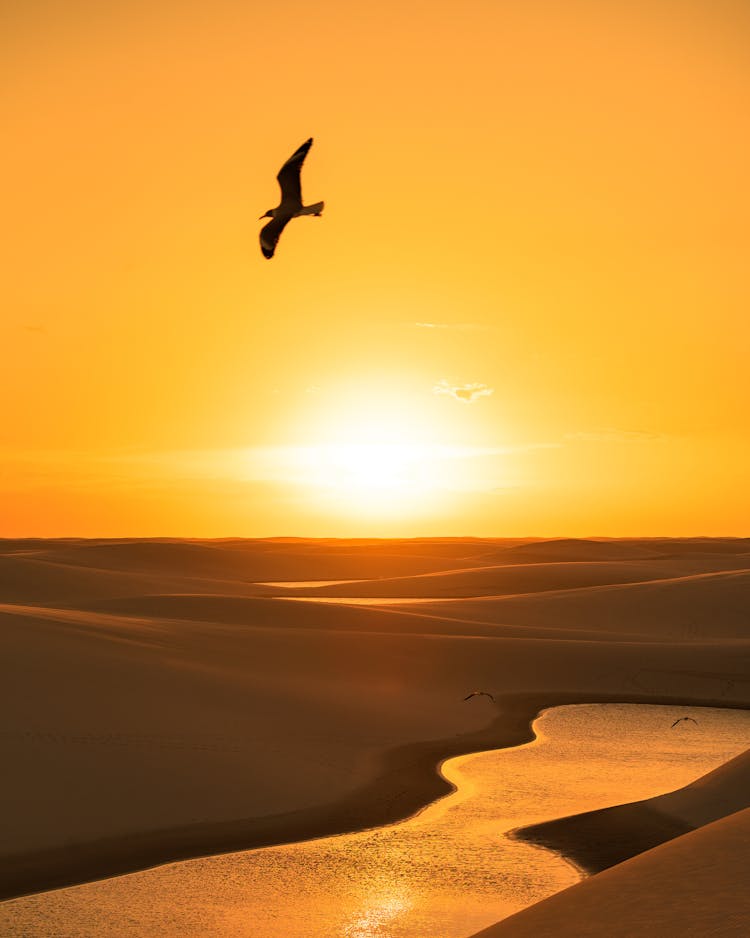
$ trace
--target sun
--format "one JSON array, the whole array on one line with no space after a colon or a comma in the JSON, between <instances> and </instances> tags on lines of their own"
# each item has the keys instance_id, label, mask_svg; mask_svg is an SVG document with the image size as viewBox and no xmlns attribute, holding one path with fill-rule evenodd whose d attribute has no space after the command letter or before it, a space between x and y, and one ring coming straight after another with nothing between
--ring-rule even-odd
<instances>
[{"instance_id":1,"label":"sun","mask_svg":"<svg viewBox=\"0 0 750 938\"><path fill-rule=\"evenodd\" d=\"M374 400L351 399L341 402L319 414L314 426L315 441L307 445L295 447L293 458L303 482L315 499L348 514L372 516L415 514L427 509L433 503L440 485L435 429L425 414L396 399L381 398Z\"/></svg>"},{"instance_id":2,"label":"sun","mask_svg":"<svg viewBox=\"0 0 750 938\"><path fill-rule=\"evenodd\" d=\"M303 475L305 485L314 491L316 497L349 513L372 515L412 513L426 506L436 491L433 454L429 445L386 442L352 442L320 443L296 449L295 459Z\"/></svg>"},{"instance_id":3,"label":"sun","mask_svg":"<svg viewBox=\"0 0 750 938\"><path fill-rule=\"evenodd\" d=\"M340 385L333 391L316 393L288 427L287 434L297 441L275 452L284 461L277 476L303 490L309 503L328 513L351 517L410 519L458 510L467 492L498 485L497 460L499 450L478 445L466 437L466 410L447 407L445 399L419 389L398 388L384 389L382 381L376 385L364 381L359 385Z\"/></svg>"},{"instance_id":4,"label":"sun","mask_svg":"<svg viewBox=\"0 0 750 938\"><path fill-rule=\"evenodd\" d=\"M315 470L319 474L318 481L340 488L355 490L378 490L391 491L408 486L415 481L416 472L424 461L425 453L421 447L382 443L351 443L347 444L329 444L315 448L311 455Z\"/></svg>"},{"instance_id":5,"label":"sun","mask_svg":"<svg viewBox=\"0 0 750 938\"><path fill-rule=\"evenodd\" d=\"M364 514L403 509L410 503L423 504L434 487L431 469L431 455L427 446L380 442L327 443L307 448L301 456L309 473L308 483L324 493L329 501L333 499Z\"/></svg>"}]
</instances>

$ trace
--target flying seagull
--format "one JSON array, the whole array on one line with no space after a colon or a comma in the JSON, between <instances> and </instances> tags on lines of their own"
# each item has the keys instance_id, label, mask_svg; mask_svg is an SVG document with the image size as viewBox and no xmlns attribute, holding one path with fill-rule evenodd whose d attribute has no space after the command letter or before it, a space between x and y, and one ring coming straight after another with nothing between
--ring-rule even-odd
<instances>
[{"instance_id":1,"label":"flying seagull","mask_svg":"<svg viewBox=\"0 0 750 938\"><path fill-rule=\"evenodd\" d=\"M685 717L679 718L672 724L671 728L673 728L680 723L686 721L691 721L697 725L698 725L698 721L691 717L687 716Z\"/></svg>"},{"instance_id":2,"label":"flying seagull","mask_svg":"<svg viewBox=\"0 0 750 938\"><path fill-rule=\"evenodd\" d=\"M305 158L313 142L312 137L305 141L284 164L279 172L277 177L281 190L281 200L278 206L267 211L260 219L268 217L273 219L263 227L260 233L261 250L265 258L270 259L273 255L280 236L286 225L292 218L304 215L321 216L324 206L323 201L307 206L302 204L300 173Z\"/></svg>"},{"instance_id":3,"label":"flying seagull","mask_svg":"<svg viewBox=\"0 0 750 938\"><path fill-rule=\"evenodd\" d=\"M473 697L478 696L484 696L489 698L493 703L495 698L492 694L482 691L474 691L464 698L464 701L467 701Z\"/></svg>"}]
</instances>

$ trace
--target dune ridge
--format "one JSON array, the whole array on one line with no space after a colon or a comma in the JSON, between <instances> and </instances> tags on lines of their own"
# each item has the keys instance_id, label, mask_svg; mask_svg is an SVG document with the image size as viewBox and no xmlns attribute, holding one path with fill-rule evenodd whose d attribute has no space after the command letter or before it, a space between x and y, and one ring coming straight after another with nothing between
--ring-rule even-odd
<instances>
[{"instance_id":1,"label":"dune ridge","mask_svg":"<svg viewBox=\"0 0 750 938\"><path fill-rule=\"evenodd\" d=\"M747 573L742 565L748 544L711 539L692 542L611 541L507 542L490 540L185 542L161 540L14 542L0 543L0 638L4 668L0 730L7 766L0 783L8 811L0 857L0 890L7 897L184 857L349 830L402 818L446 790L434 767L446 756L524 741L537 711L561 702L658 702L750 707ZM386 577L408 583L429 581L443 575L454 593L472 593L479 579L498 593L524 581L531 591L492 598L456 595L417 606L331 606L312 601L289 602L261 580L364 579L373 591ZM496 704L462 698L477 687L495 694ZM327 595L344 592L352 584L337 584ZM654 568L671 576L653 579Z\"/></svg>"},{"instance_id":2,"label":"dune ridge","mask_svg":"<svg viewBox=\"0 0 750 938\"><path fill-rule=\"evenodd\" d=\"M750 894L746 887L746 871L750 862L750 808L746 808L660 845L579 883L476 934L471 938L537 938L549 935L558 938L600 938L603 934L615 938L630 938L637 934L666 936L745 938L750 920Z\"/></svg>"},{"instance_id":3,"label":"dune ridge","mask_svg":"<svg viewBox=\"0 0 750 938\"><path fill-rule=\"evenodd\" d=\"M750 749L683 788L654 798L554 820L520 829L514 832L515 837L556 851L571 859L588 873L598 873L636 855L705 825L750 807Z\"/></svg>"}]
</instances>

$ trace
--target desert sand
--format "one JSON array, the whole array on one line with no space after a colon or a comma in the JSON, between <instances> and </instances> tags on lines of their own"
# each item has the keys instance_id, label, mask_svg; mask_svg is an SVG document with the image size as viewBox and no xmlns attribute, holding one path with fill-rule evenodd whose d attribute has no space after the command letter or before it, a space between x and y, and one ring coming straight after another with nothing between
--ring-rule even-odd
<instances>
[{"instance_id":1,"label":"desert sand","mask_svg":"<svg viewBox=\"0 0 750 938\"><path fill-rule=\"evenodd\" d=\"M157 862L350 830L402 818L446 790L434 767L448 755L524 742L536 712L555 703L623 701L750 707L750 542L745 540L511 541L488 540L308 541L290 539L263 541L0 541L0 631L5 665L0 730L5 755L1 794L7 806L0 858L0 891L4 898L152 865ZM692 858L726 821L720 821L628 862L632 865L677 849ZM677 833L695 826L694 807L680 799L661 809ZM390 605L331 605L320 598L392 598ZM262 585L274 581L357 580L301 589ZM496 702L462 698L477 688L493 693ZM588 889L626 864L583 883ZM725 799L708 786L708 801ZM700 817L727 813L719 806Z\"/></svg>"},{"instance_id":2,"label":"desert sand","mask_svg":"<svg viewBox=\"0 0 750 938\"><path fill-rule=\"evenodd\" d=\"M750 750L682 789L646 800L562 818L521 829L513 833L517 838L558 851L589 873L597 873L671 839L745 808L750 804Z\"/></svg>"},{"instance_id":3,"label":"desert sand","mask_svg":"<svg viewBox=\"0 0 750 938\"><path fill-rule=\"evenodd\" d=\"M627 935L638 933L665 935L745 935L750 921L750 902L747 898L744 871L750 858L748 839L750 827L750 750L682 788L647 800L563 818L517 831L516 837L554 849L597 877L541 903L479 934L487 937L511 935ZM699 835L694 832L708 825L708 831ZM607 876L600 871L612 868Z\"/></svg>"},{"instance_id":4,"label":"desert sand","mask_svg":"<svg viewBox=\"0 0 750 938\"><path fill-rule=\"evenodd\" d=\"M620 938L642 935L668 938L672 936L740 938L747 935L750 918L750 893L747 888L747 869L750 862L750 807L654 848L557 894L476 934L474 938L549 938L599 938L604 935Z\"/></svg>"}]
</instances>

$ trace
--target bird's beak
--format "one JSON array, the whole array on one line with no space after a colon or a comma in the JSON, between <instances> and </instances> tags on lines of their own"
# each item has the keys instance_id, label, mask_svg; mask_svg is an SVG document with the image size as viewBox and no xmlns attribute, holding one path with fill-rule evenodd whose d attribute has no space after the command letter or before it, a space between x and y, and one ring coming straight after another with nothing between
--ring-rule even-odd
<instances>
[{"instance_id":1,"label":"bird's beak","mask_svg":"<svg viewBox=\"0 0 750 938\"><path fill-rule=\"evenodd\" d=\"M264 213L264 214L260 216L258 220L262 220L263 218L267 217L267 213Z\"/></svg>"}]
</instances>

